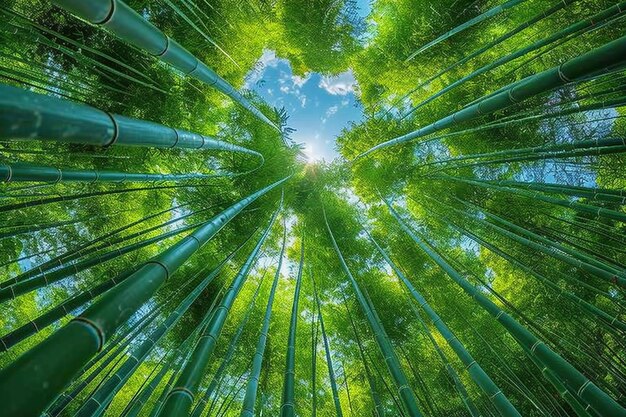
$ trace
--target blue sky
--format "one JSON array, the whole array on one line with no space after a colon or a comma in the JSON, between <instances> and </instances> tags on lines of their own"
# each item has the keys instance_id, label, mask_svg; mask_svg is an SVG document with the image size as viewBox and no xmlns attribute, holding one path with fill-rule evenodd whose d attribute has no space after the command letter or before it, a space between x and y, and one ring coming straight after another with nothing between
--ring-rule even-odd
<instances>
[{"instance_id":1,"label":"blue sky","mask_svg":"<svg viewBox=\"0 0 626 417\"><path fill-rule=\"evenodd\" d=\"M258 70L247 75L246 87L255 91L269 104L278 108L284 107L290 116L288 126L297 130L291 136L296 143L306 144L305 152L310 160L318 161L323 160L329 162L338 156L335 147L335 140L343 128L351 122L360 122L363 117L362 109L357 96L358 86L351 70L331 77L323 76L317 73L309 73L302 77L293 74L289 61L276 56L275 51L265 50L259 61ZM370 0L358 0L359 13L364 19L371 11Z\"/></svg>"}]
</instances>

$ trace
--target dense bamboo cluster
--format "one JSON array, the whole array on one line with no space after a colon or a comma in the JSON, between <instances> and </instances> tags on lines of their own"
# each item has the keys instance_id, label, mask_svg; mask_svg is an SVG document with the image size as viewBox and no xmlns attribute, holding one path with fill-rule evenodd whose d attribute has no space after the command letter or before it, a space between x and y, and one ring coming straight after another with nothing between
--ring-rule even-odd
<instances>
[{"instance_id":1,"label":"dense bamboo cluster","mask_svg":"<svg viewBox=\"0 0 626 417\"><path fill-rule=\"evenodd\" d=\"M0 415L10 417L252 417L256 416L491 417L626 417L626 18L626 2L599 0L417 1L412 0L338 1L274 0L166 0L159 2L108 0L10 1L0 6L0 275ZM307 97L314 85L341 103L326 112L322 125L353 97L361 119L352 122L336 137L337 158L331 162L308 161L289 124L289 114L324 105ZM280 92L297 96L302 109L272 108L275 90L264 85L275 71ZM276 69L288 62L291 74Z\"/></svg>"}]
</instances>

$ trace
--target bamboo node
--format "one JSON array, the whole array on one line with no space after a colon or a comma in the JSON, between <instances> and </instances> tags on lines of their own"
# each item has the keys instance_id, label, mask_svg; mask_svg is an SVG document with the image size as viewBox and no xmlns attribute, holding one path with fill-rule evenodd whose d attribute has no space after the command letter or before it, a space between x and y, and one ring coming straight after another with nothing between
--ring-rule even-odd
<instances>
[{"instance_id":1,"label":"bamboo node","mask_svg":"<svg viewBox=\"0 0 626 417\"><path fill-rule=\"evenodd\" d=\"M577 395L580 397L585 389L592 383L591 380L587 379L587 381L581 385L581 386L577 392Z\"/></svg>"},{"instance_id":2,"label":"bamboo node","mask_svg":"<svg viewBox=\"0 0 626 417\"><path fill-rule=\"evenodd\" d=\"M115 11L116 5L116 1L114 0L110 0L111 6L109 11L102 21L93 22L93 24L98 25L103 25L107 23L112 17Z\"/></svg>"},{"instance_id":3,"label":"bamboo node","mask_svg":"<svg viewBox=\"0 0 626 417\"><path fill-rule=\"evenodd\" d=\"M105 335L103 330L98 324L91 320L85 317L81 316L77 316L72 320L86 325L94 329L98 338L98 343L97 352L100 352L104 345L105 339Z\"/></svg>"},{"instance_id":4,"label":"bamboo node","mask_svg":"<svg viewBox=\"0 0 626 417\"><path fill-rule=\"evenodd\" d=\"M8 172L7 177L5 180L6 183L9 183L11 181L13 174L13 173L12 169L10 165L7 165Z\"/></svg>"},{"instance_id":5,"label":"bamboo node","mask_svg":"<svg viewBox=\"0 0 626 417\"><path fill-rule=\"evenodd\" d=\"M532 354L533 353L534 354L537 347L541 344L543 344L543 342L539 340L537 340L533 345L530 350Z\"/></svg>"},{"instance_id":6,"label":"bamboo node","mask_svg":"<svg viewBox=\"0 0 626 417\"><path fill-rule=\"evenodd\" d=\"M558 67L557 72L559 77L563 82L568 83L572 82L573 81L566 76L565 75L562 70L563 64L562 64Z\"/></svg>"}]
</instances>

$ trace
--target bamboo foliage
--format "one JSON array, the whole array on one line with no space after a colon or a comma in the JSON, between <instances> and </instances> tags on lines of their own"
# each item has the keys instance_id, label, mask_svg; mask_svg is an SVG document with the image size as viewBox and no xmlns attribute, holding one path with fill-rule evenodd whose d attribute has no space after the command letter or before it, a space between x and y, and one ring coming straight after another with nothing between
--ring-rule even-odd
<instances>
[{"instance_id":1,"label":"bamboo foliage","mask_svg":"<svg viewBox=\"0 0 626 417\"><path fill-rule=\"evenodd\" d=\"M509 0L504 3L499 5L460 25L443 34L420 48L408 57L406 61L410 61L411 60L421 53L435 45L455 35L500 13L506 10L524 2L526 0Z\"/></svg>"}]
</instances>

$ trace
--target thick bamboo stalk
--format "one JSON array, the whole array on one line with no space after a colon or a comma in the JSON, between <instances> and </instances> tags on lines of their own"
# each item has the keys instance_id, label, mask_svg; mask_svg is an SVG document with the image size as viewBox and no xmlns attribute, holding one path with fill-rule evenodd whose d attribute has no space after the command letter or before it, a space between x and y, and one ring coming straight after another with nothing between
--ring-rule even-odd
<instances>
[{"instance_id":1,"label":"thick bamboo stalk","mask_svg":"<svg viewBox=\"0 0 626 417\"><path fill-rule=\"evenodd\" d=\"M87 182L91 183L100 182L147 182L170 181L200 180L225 176L231 176L231 174L219 175L221 174L202 174L198 173L186 174L160 174L138 173L130 173L111 171L85 170L64 169L55 167L31 165L27 164L15 164L13 165L0 165L0 181L5 183L14 182L48 182L56 184L62 182Z\"/></svg>"},{"instance_id":2,"label":"thick bamboo stalk","mask_svg":"<svg viewBox=\"0 0 626 417\"><path fill-rule=\"evenodd\" d=\"M295 417L295 371L296 349L296 336L299 312L299 303L303 271L304 253L304 234L301 240L301 251L297 277L291 313L286 355L286 363L283 384L280 417Z\"/></svg>"},{"instance_id":3,"label":"thick bamboo stalk","mask_svg":"<svg viewBox=\"0 0 626 417\"><path fill-rule=\"evenodd\" d=\"M179 417L186 417L189 413L201 380L222 330L229 312L236 298L247 279L248 275L258 256L262 246L270 232L277 216L282 209L282 200L280 205L273 215L266 229L237 275L233 280L211 320L194 351L189 361L181 373L175 385L169 392L158 416ZM285 180L281 180L277 185Z\"/></svg>"},{"instance_id":4,"label":"thick bamboo stalk","mask_svg":"<svg viewBox=\"0 0 626 417\"><path fill-rule=\"evenodd\" d=\"M121 357L135 340L159 315L163 308L157 307L144 318L132 331L123 342L114 347L113 345L109 345L107 350L110 350L110 354L103 360L92 370L90 366L85 366L83 369L90 372L81 380L77 379L75 384L68 390L59 395L46 411L43 415L46 417L55 417L61 414L72 401L94 380L115 360L121 360ZM98 363L94 361L93 365Z\"/></svg>"},{"instance_id":5,"label":"thick bamboo stalk","mask_svg":"<svg viewBox=\"0 0 626 417\"><path fill-rule=\"evenodd\" d=\"M557 376L567 388L568 392L578 400L589 406L597 413L602 416L626 416L626 410L595 384L513 318L495 304L462 276L422 238L410 229L388 201L384 200L391 213L402 229L414 242L470 296L484 309L498 321L515 338L518 343L528 349L535 359Z\"/></svg>"},{"instance_id":6,"label":"thick bamboo stalk","mask_svg":"<svg viewBox=\"0 0 626 417\"><path fill-rule=\"evenodd\" d=\"M383 326L374 316L374 306L368 303L359 286L356 280L349 269L335 239L331 229L324 209L322 209L325 223L333 247L336 253L344 273L348 276L362 310L368 321L383 356L389 372L393 379L403 404L409 416L414 417L421 417L422 413L420 412L414 392L411 388L392 345L387 336Z\"/></svg>"},{"instance_id":7,"label":"thick bamboo stalk","mask_svg":"<svg viewBox=\"0 0 626 417\"><path fill-rule=\"evenodd\" d=\"M163 323L159 324L146 338L143 342L135 347L129 357L104 384L95 391L75 414L76 417L95 417L100 416L116 394L157 345L160 339L164 337L221 271L224 267L245 244L247 240L232 252L185 297ZM209 320L211 312L209 308L203 321Z\"/></svg>"},{"instance_id":8,"label":"thick bamboo stalk","mask_svg":"<svg viewBox=\"0 0 626 417\"><path fill-rule=\"evenodd\" d=\"M258 341L256 346L256 350L251 371L247 383L246 391L240 413L240 417L254 417L256 401L260 377L270 325L273 304L276 290L281 271L286 244L287 232L286 224L284 222L283 227L283 237L281 249L279 256L275 274L267 304L261 330Z\"/></svg>"},{"instance_id":9,"label":"thick bamboo stalk","mask_svg":"<svg viewBox=\"0 0 626 417\"><path fill-rule=\"evenodd\" d=\"M0 83L0 138L9 139L50 140L68 143L77 143L102 147L117 146L133 146L163 148L207 149L220 151L239 152L253 155L263 160L258 152L233 144L185 130L168 127L160 124L113 114L86 105L39 94Z\"/></svg>"},{"instance_id":10,"label":"thick bamboo stalk","mask_svg":"<svg viewBox=\"0 0 626 417\"><path fill-rule=\"evenodd\" d=\"M67 325L34 348L0 371L0 402L6 404L5 413L7 417L36 417L66 385L74 376L85 362L102 348L108 337L154 294L157 289L193 254L247 206L257 199L285 182L289 176L268 186L243 199L197 229L191 234L143 265L139 270L121 284L108 291L102 298ZM27 384L33 388L26 394L19 388ZM28 381L40 381L40 384L34 386ZM71 352L67 350L68 342L72 347Z\"/></svg>"},{"instance_id":11,"label":"thick bamboo stalk","mask_svg":"<svg viewBox=\"0 0 626 417\"><path fill-rule=\"evenodd\" d=\"M92 0L88 2L81 0L53 0L54 4L97 26L102 26L123 40L143 50L180 71L227 95L262 121L274 128L279 128L222 78L173 39L170 38L139 14L132 9L121 0Z\"/></svg>"},{"instance_id":12,"label":"thick bamboo stalk","mask_svg":"<svg viewBox=\"0 0 626 417\"><path fill-rule=\"evenodd\" d=\"M528 77L521 81L510 85L498 93L480 100L429 125L404 135L379 144L360 154L357 158L361 158L381 149L407 142L450 127L457 124L489 114L566 84L578 81L590 75L623 63L626 59L626 35L609 43L569 60L558 66Z\"/></svg>"}]
</instances>

